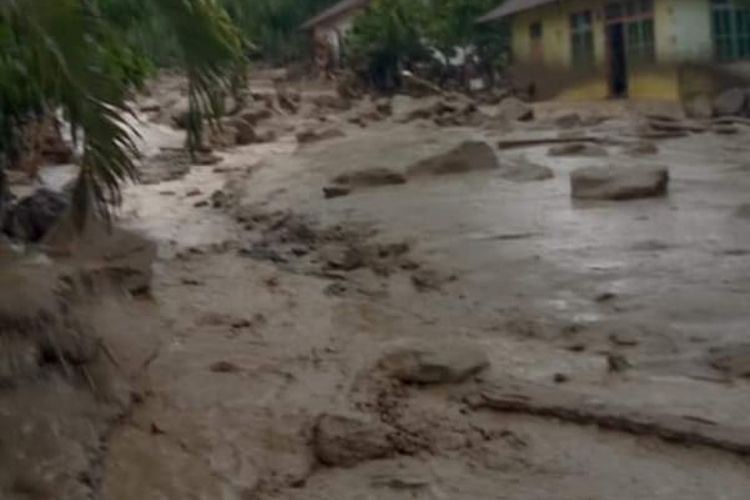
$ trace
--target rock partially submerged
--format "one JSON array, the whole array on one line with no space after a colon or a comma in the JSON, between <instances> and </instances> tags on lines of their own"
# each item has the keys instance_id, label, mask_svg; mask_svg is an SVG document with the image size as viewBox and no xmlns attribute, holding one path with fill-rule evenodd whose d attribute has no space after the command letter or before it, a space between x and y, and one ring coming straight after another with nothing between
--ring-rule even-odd
<instances>
[{"instance_id":1,"label":"rock partially submerged","mask_svg":"<svg viewBox=\"0 0 750 500\"><path fill-rule=\"evenodd\" d=\"M572 197L580 199L623 200L662 196L667 193L669 177L668 168L660 166L594 166L577 169L571 173L571 183Z\"/></svg>"},{"instance_id":2,"label":"rock partially submerged","mask_svg":"<svg viewBox=\"0 0 750 500\"><path fill-rule=\"evenodd\" d=\"M59 220L63 213L67 210L69 203L68 198L63 194L46 189L39 189L31 195L22 199L10 207L2 223L2 232L12 238L28 242L39 242Z\"/></svg>"},{"instance_id":3,"label":"rock partially submerged","mask_svg":"<svg viewBox=\"0 0 750 500\"><path fill-rule=\"evenodd\" d=\"M485 142L479 141L466 141L445 152L420 161L411 166L407 170L408 175L440 175L464 173L474 171L491 170L499 168L499 162L491 146Z\"/></svg>"},{"instance_id":4,"label":"rock partially submerged","mask_svg":"<svg viewBox=\"0 0 750 500\"><path fill-rule=\"evenodd\" d=\"M748 100L748 95L746 89L737 88L733 88L725 91L718 95L714 101L713 106L714 116L735 116L744 114Z\"/></svg>"},{"instance_id":5,"label":"rock partially submerged","mask_svg":"<svg viewBox=\"0 0 750 500\"><path fill-rule=\"evenodd\" d=\"M502 100L497 106L495 110L494 117L510 121L529 121L534 119L534 111L533 107L517 98L512 96L510 96Z\"/></svg>"},{"instance_id":6,"label":"rock partially submerged","mask_svg":"<svg viewBox=\"0 0 750 500\"><path fill-rule=\"evenodd\" d=\"M726 374L731 377L746 378L750 378L750 344L734 344L712 349L708 352L707 361L712 367Z\"/></svg>"},{"instance_id":7,"label":"rock partially submerged","mask_svg":"<svg viewBox=\"0 0 750 500\"><path fill-rule=\"evenodd\" d=\"M489 360L484 350L479 346L468 341L452 340L436 340L426 341L414 339L407 339L388 346L379 361L378 366L389 376L405 383L432 384L440 384L461 383L490 366Z\"/></svg>"},{"instance_id":8,"label":"rock partially submerged","mask_svg":"<svg viewBox=\"0 0 750 500\"><path fill-rule=\"evenodd\" d=\"M315 426L313 436L313 447L314 453L319 462L327 466L342 467L351 467L363 462L387 457L394 453L394 448L388 437L392 430L386 425L363 416L332 414L323 414L318 419Z\"/></svg>"},{"instance_id":9,"label":"rock partially submerged","mask_svg":"<svg viewBox=\"0 0 750 500\"><path fill-rule=\"evenodd\" d=\"M600 146L583 142L573 142L571 143L565 143L552 146L548 151L548 155L556 157L571 156L602 157L609 155L606 149Z\"/></svg>"},{"instance_id":10,"label":"rock partially submerged","mask_svg":"<svg viewBox=\"0 0 750 500\"><path fill-rule=\"evenodd\" d=\"M500 171L500 177L506 180L520 183L546 180L554 178L554 172L551 168L531 162L524 158L521 158L515 161L503 164Z\"/></svg>"},{"instance_id":11,"label":"rock partially submerged","mask_svg":"<svg viewBox=\"0 0 750 500\"><path fill-rule=\"evenodd\" d=\"M311 127L307 127L297 132L296 137L299 144L307 144L345 136L344 132L338 128L334 127L329 127L318 129Z\"/></svg>"},{"instance_id":12,"label":"rock partially submerged","mask_svg":"<svg viewBox=\"0 0 750 500\"><path fill-rule=\"evenodd\" d=\"M406 178L403 174L387 168L381 167L373 167L342 174L332 179L335 184L357 187L371 187L403 184L407 182Z\"/></svg>"}]
</instances>

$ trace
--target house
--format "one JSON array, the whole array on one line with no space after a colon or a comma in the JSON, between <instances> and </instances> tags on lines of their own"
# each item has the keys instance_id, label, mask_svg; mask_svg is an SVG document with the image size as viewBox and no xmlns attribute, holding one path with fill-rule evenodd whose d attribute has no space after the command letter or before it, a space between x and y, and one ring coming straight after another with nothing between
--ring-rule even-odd
<instances>
[{"instance_id":1,"label":"house","mask_svg":"<svg viewBox=\"0 0 750 500\"><path fill-rule=\"evenodd\" d=\"M330 65L337 66L341 56L341 49L344 37L352 28L354 19L368 4L371 0L342 0L309 19L302 25L302 29L309 32L316 45L316 59L319 66L324 67Z\"/></svg>"},{"instance_id":2,"label":"house","mask_svg":"<svg viewBox=\"0 0 750 500\"><path fill-rule=\"evenodd\" d=\"M513 76L527 83L540 98L597 99L612 97L652 98L673 100L686 99L702 93L713 93L728 85L728 79L741 78L747 72L743 59L750 59L750 8L741 6L742 0L505 0L498 8L482 17L479 22L505 21L510 23Z\"/></svg>"}]
</instances>

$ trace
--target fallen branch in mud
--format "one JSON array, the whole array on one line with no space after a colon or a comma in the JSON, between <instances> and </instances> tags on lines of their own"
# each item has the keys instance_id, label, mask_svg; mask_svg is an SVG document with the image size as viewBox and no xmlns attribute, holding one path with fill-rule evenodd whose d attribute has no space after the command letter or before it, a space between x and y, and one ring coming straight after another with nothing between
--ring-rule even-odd
<instances>
[{"instance_id":1,"label":"fallen branch in mud","mask_svg":"<svg viewBox=\"0 0 750 500\"><path fill-rule=\"evenodd\" d=\"M552 137L540 138L518 139L500 140L497 144L499 149L504 150L509 149L559 144L578 143L611 144L612 140L600 137L586 136L578 136L576 137Z\"/></svg>"},{"instance_id":2,"label":"fallen branch in mud","mask_svg":"<svg viewBox=\"0 0 750 500\"><path fill-rule=\"evenodd\" d=\"M636 435L657 437L666 441L689 445L701 445L745 456L750 455L750 428L736 427L719 424L700 417L671 415L660 413L647 413L595 397L550 387L532 382L514 380L506 383L498 383L480 390L476 397L470 398L469 403L473 408L486 408L498 411L554 418L581 425L596 425L603 429L624 432Z\"/></svg>"}]
</instances>

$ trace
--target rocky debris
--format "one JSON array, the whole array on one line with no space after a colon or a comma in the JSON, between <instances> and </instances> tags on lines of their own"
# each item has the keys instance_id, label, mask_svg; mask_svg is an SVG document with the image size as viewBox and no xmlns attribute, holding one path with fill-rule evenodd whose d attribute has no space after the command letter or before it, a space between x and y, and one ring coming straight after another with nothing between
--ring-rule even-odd
<instances>
[{"instance_id":1,"label":"rocky debris","mask_svg":"<svg viewBox=\"0 0 750 500\"><path fill-rule=\"evenodd\" d=\"M352 189L347 186L336 185L332 186L327 186L323 187L323 193L325 198L328 199L347 196L352 193Z\"/></svg>"},{"instance_id":2,"label":"rocky debris","mask_svg":"<svg viewBox=\"0 0 750 500\"><path fill-rule=\"evenodd\" d=\"M139 111L146 113L159 112L162 107L160 103L155 99L151 98L147 98L139 102L138 107Z\"/></svg>"},{"instance_id":3,"label":"rocky debris","mask_svg":"<svg viewBox=\"0 0 750 500\"><path fill-rule=\"evenodd\" d=\"M244 120L240 119L239 120L235 119L233 125L236 131L235 138L235 145L248 145L257 142L257 135L254 127Z\"/></svg>"},{"instance_id":4,"label":"rocky debris","mask_svg":"<svg viewBox=\"0 0 750 500\"><path fill-rule=\"evenodd\" d=\"M405 383L430 384L445 384L462 383L489 367L490 363L485 351L478 345L469 341L437 339L424 340L416 339L406 339L387 346L377 364L388 376Z\"/></svg>"},{"instance_id":5,"label":"rocky debris","mask_svg":"<svg viewBox=\"0 0 750 500\"><path fill-rule=\"evenodd\" d=\"M391 99L386 97L376 99L373 101L376 110L383 116L390 116L393 112L393 104Z\"/></svg>"},{"instance_id":6,"label":"rocky debris","mask_svg":"<svg viewBox=\"0 0 750 500\"><path fill-rule=\"evenodd\" d=\"M499 118L508 121L530 121L534 119L534 110L532 106L522 101L516 97L511 96L502 100L497 106L493 115L495 118Z\"/></svg>"},{"instance_id":7,"label":"rocky debris","mask_svg":"<svg viewBox=\"0 0 750 500\"><path fill-rule=\"evenodd\" d=\"M601 146L585 143L587 142L571 142L552 146L548 151L548 155L554 157L575 156L598 157L608 156L607 150Z\"/></svg>"},{"instance_id":8,"label":"rocky debris","mask_svg":"<svg viewBox=\"0 0 750 500\"><path fill-rule=\"evenodd\" d=\"M240 116L243 121L254 127L258 125L260 122L269 118L272 116L272 112L268 108L264 106L254 106L253 108L244 110Z\"/></svg>"},{"instance_id":9,"label":"rocky debris","mask_svg":"<svg viewBox=\"0 0 750 500\"><path fill-rule=\"evenodd\" d=\"M546 180L554 178L554 172L551 168L528 161L526 158L520 158L512 162L504 163L500 170L500 177L508 181L521 183Z\"/></svg>"},{"instance_id":10,"label":"rocky debris","mask_svg":"<svg viewBox=\"0 0 750 500\"><path fill-rule=\"evenodd\" d=\"M746 204L741 205L735 210L734 215L737 217L741 219L750 220L750 203Z\"/></svg>"},{"instance_id":11,"label":"rocky debris","mask_svg":"<svg viewBox=\"0 0 750 500\"><path fill-rule=\"evenodd\" d=\"M210 365L209 370L214 373L221 373L225 374L232 373L237 373L242 370L234 363L228 361L222 360L223 361L218 361Z\"/></svg>"},{"instance_id":12,"label":"rocky debris","mask_svg":"<svg viewBox=\"0 0 750 500\"><path fill-rule=\"evenodd\" d=\"M614 166L596 166L580 168L571 173L571 183L572 197L580 199L623 200L662 196L667 193L669 174L666 167L658 166Z\"/></svg>"},{"instance_id":13,"label":"rocky debris","mask_svg":"<svg viewBox=\"0 0 750 500\"><path fill-rule=\"evenodd\" d=\"M351 108L351 103L348 98L343 97L337 93L336 94L330 93L322 93L313 96L311 100L314 105L320 109L338 111L345 111Z\"/></svg>"},{"instance_id":14,"label":"rocky debris","mask_svg":"<svg viewBox=\"0 0 750 500\"><path fill-rule=\"evenodd\" d=\"M65 195L44 188L36 191L30 196L23 198L6 209L5 217L2 223L2 232L11 238L29 242L39 242L59 220L68 208L69 202Z\"/></svg>"},{"instance_id":15,"label":"rocky debris","mask_svg":"<svg viewBox=\"0 0 750 500\"><path fill-rule=\"evenodd\" d=\"M658 154L659 150L658 146L652 142L648 141L639 141L623 146L622 152L630 156L644 156Z\"/></svg>"},{"instance_id":16,"label":"rocky debris","mask_svg":"<svg viewBox=\"0 0 750 500\"><path fill-rule=\"evenodd\" d=\"M686 115L691 118L703 120L710 119L713 115L713 104L710 98L705 93L694 97L686 102L684 106Z\"/></svg>"},{"instance_id":17,"label":"rocky debris","mask_svg":"<svg viewBox=\"0 0 750 500\"><path fill-rule=\"evenodd\" d=\"M416 290L420 292L436 291L441 289L443 285L456 279L455 275L442 273L433 269L418 269L411 275L411 281Z\"/></svg>"},{"instance_id":18,"label":"rocky debris","mask_svg":"<svg viewBox=\"0 0 750 500\"><path fill-rule=\"evenodd\" d=\"M700 133L704 132L708 129L705 124L684 120L680 120L668 117L656 116L652 115L648 117L647 127L651 132L680 133Z\"/></svg>"},{"instance_id":19,"label":"rocky debris","mask_svg":"<svg viewBox=\"0 0 750 500\"><path fill-rule=\"evenodd\" d=\"M420 161L407 168L407 172L409 176L430 175L441 175L465 173L473 171L493 170L499 168L499 162L491 146L485 142L479 141L464 141L457 146L445 152Z\"/></svg>"},{"instance_id":20,"label":"rocky debris","mask_svg":"<svg viewBox=\"0 0 750 500\"><path fill-rule=\"evenodd\" d=\"M393 431L386 425L362 415L323 414L318 418L314 428L312 444L314 453L318 461L324 465L334 467L352 467L363 462L384 458L393 455L395 451L389 437Z\"/></svg>"},{"instance_id":21,"label":"rocky debris","mask_svg":"<svg viewBox=\"0 0 750 500\"><path fill-rule=\"evenodd\" d=\"M747 90L739 88L733 88L725 91L720 94L714 99L713 106L713 112L715 116L724 116L743 115L745 112L748 100Z\"/></svg>"},{"instance_id":22,"label":"rocky debris","mask_svg":"<svg viewBox=\"0 0 750 500\"><path fill-rule=\"evenodd\" d=\"M433 96L419 99L404 95L398 94L391 100L392 113L396 122L401 123L406 123L420 119L431 119L440 100L438 96Z\"/></svg>"},{"instance_id":23,"label":"rocky debris","mask_svg":"<svg viewBox=\"0 0 750 500\"><path fill-rule=\"evenodd\" d=\"M709 365L731 377L740 378L750 378L750 344L734 344L715 348L712 348L707 355L707 361Z\"/></svg>"},{"instance_id":24,"label":"rocky debris","mask_svg":"<svg viewBox=\"0 0 750 500\"><path fill-rule=\"evenodd\" d=\"M363 267L365 263L364 249L354 246L337 247L332 247L324 248L321 253L326 264L330 269L345 271L351 271Z\"/></svg>"},{"instance_id":25,"label":"rocky debris","mask_svg":"<svg viewBox=\"0 0 750 500\"><path fill-rule=\"evenodd\" d=\"M407 182L406 177L402 174L393 170L383 167L374 167L346 173L336 176L333 180L334 184L356 187L372 187L403 184Z\"/></svg>"},{"instance_id":26,"label":"rocky debris","mask_svg":"<svg viewBox=\"0 0 750 500\"><path fill-rule=\"evenodd\" d=\"M728 124L720 124L718 125L714 125L711 129L715 134L722 135L734 135L739 133L738 127Z\"/></svg>"},{"instance_id":27,"label":"rocky debris","mask_svg":"<svg viewBox=\"0 0 750 500\"><path fill-rule=\"evenodd\" d=\"M229 196L222 190L217 190L212 193L211 198L211 205L215 208L222 208L226 206L229 200Z\"/></svg>"},{"instance_id":28,"label":"rocky debris","mask_svg":"<svg viewBox=\"0 0 750 500\"><path fill-rule=\"evenodd\" d=\"M318 129L309 126L297 132L296 137L299 144L307 144L337 138L344 137L345 133L340 129L336 127L329 127Z\"/></svg>"},{"instance_id":29,"label":"rocky debris","mask_svg":"<svg viewBox=\"0 0 750 500\"><path fill-rule=\"evenodd\" d=\"M150 289L153 272L152 266L157 254L157 247L155 243L132 230L122 228L90 216L82 232L76 229L71 219L66 218L50 231L43 241L49 253L57 257L63 262L70 262L81 272L82 276L94 284L103 282L116 285L132 293L141 293Z\"/></svg>"},{"instance_id":30,"label":"rocky debris","mask_svg":"<svg viewBox=\"0 0 750 500\"><path fill-rule=\"evenodd\" d=\"M168 149L146 159L140 166L139 170L140 180L142 184L155 184L179 179L185 176L189 172L192 165L198 165L205 166L214 165L223 161L222 157L209 151L195 151L192 156L188 151L181 149Z\"/></svg>"},{"instance_id":31,"label":"rocky debris","mask_svg":"<svg viewBox=\"0 0 750 500\"><path fill-rule=\"evenodd\" d=\"M581 127L584 125L584 121L578 113L574 112L562 112L552 118L552 123L557 127L563 129L569 129Z\"/></svg>"}]
</instances>

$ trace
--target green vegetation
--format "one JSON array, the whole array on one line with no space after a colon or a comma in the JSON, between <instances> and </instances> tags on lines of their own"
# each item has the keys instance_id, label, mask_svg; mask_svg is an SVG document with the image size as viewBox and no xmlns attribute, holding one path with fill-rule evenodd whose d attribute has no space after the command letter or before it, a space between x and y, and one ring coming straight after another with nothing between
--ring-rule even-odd
<instances>
[{"instance_id":1,"label":"green vegetation","mask_svg":"<svg viewBox=\"0 0 750 500\"><path fill-rule=\"evenodd\" d=\"M465 61L457 79L466 85L466 70L469 63L473 62L491 83L494 74L504 63L507 39L505 32L501 26L476 23L476 19L497 5L497 0L374 0L362 15L355 19L354 27L347 40L347 50L348 62L357 72L377 88L389 90L399 86L399 75L403 69L413 70L418 66L432 66L429 75L442 81L450 69L435 57L436 51L448 58L453 58L460 53L471 54Z\"/></svg>"},{"instance_id":2,"label":"green vegetation","mask_svg":"<svg viewBox=\"0 0 750 500\"><path fill-rule=\"evenodd\" d=\"M133 160L138 154L127 118L129 111L127 100L133 89L142 85L153 62L147 42L149 28L158 24L162 39L175 41L174 57L189 77L190 121L189 144L195 145L205 116L214 116L218 110L214 97L218 89L226 89L242 53L242 39L226 12L214 0L10 0L0 3L0 172L17 159L27 125L62 110L81 142L80 175L74 190L74 214L80 224L91 207L106 215L110 204L119 202L121 182L137 178Z\"/></svg>"}]
</instances>

